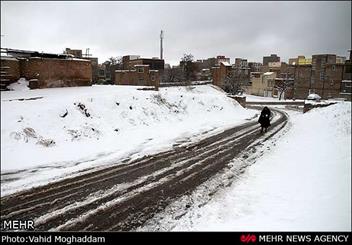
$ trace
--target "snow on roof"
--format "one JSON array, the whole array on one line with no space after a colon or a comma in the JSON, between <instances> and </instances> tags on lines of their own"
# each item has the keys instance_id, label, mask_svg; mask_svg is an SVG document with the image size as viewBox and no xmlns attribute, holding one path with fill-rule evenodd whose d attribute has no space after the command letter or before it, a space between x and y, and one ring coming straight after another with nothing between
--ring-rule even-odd
<instances>
[{"instance_id":1,"label":"snow on roof","mask_svg":"<svg viewBox=\"0 0 352 245\"><path fill-rule=\"evenodd\" d=\"M77 58L68 58L68 60L81 61L90 62L90 60Z\"/></svg>"},{"instance_id":2,"label":"snow on roof","mask_svg":"<svg viewBox=\"0 0 352 245\"><path fill-rule=\"evenodd\" d=\"M231 66L229 63L229 62L222 61L221 63L225 66Z\"/></svg>"},{"instance_id":3,"label":"snow on roof","mask_svg":"<svg viewBox=\"0 0 352 245\"><path fill-rule=\"evenodd\" d=\"M342 80L342 83L351 83L352 81L352 80Z\"/></svg>"},{"instance_id":4,"label":"snow on roof","mask_svg":"<svg viewBox=\"0 0 352 245\"><path fill-rule=\"evenodd\" d=\"M11 56L1 56L0 60L1 59L2 60L17 60L17 59Z\"/></svg>"},{"instance_id":5,"label":"snow on roof","mask_svg":"<svg viewBox=\"0 0 352 245\"><path fill-rule=\"evenodd\" d=\"M265 72L264 75L271 75L275 72Z\"/></svg>"},{"instance_id":6,"label":"snow on roof","mask_svg":"<svg viewBox=\"0 0 352 245\"><path fill-rule=\"evenodd\" d=\"M312 93L313 94L309 94L307 98L309 100L320 100L321 98L318 94Z\"/></svg>"},{"instance_id":7,"label":"snow on roof","mask_svg":"<svg viewBox=\"0 0 352 245\"><path fill-rule=\"evenodd\" d=\"M135 64L137 65L133 65L135 66L142 67L146 67L150 65L139 64Z\"/></svg>"},{"instance_id":8,"label":"snow on roof","mask_svg":"<svg viewBox=\"0 0 352 245\"><path fill-rule=\"evenodd\" d=\"M149 72L159 72L159 70L149 70Z\"/></svg>"}]
</instances>

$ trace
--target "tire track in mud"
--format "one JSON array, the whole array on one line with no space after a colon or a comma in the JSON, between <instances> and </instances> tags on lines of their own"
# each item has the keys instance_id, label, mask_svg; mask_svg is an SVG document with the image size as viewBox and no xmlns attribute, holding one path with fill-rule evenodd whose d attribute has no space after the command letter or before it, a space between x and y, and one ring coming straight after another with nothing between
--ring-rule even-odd
<instances>
[{"instance_id":1,"label":"tire track in mud","mask_svg":"<svg viewBox=\"0 0 352 245\"><path fill-rule=\"evenodd\" d=\"M1 220L8 219L35 219L35 230L41 230L104 230L124 231L134 229L141 225L156 213L162 210L174 199L188 193L225 167L237 155L258 139L259 127L256 120L254 120L192 144L177 146L172 150L145 157L120 165L109 167L81 175L27 190L1 198ZM265 141L284 127L287 121L287 115L274 109L276 115L271 127L266 134L259 136ZM277 125L281 125L278 129L274 130Z\"/></svg>"}]
</instances>

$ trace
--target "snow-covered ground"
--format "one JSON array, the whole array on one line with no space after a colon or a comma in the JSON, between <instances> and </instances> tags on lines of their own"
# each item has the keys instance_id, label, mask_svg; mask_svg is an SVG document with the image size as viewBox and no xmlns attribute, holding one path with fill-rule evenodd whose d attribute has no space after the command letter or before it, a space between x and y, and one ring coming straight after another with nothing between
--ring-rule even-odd
<instances>
[{"instance_id":1,"label":"snow-covered ground","mask_svg":"<svg viewBox=\"0 0 352 245\"><path fill-rule=\"evenodd\" d=\"M180 87L162 88L158 91L138 90L138 87L124 86L102 86L25 90L23 81L11 87L17 91L1 92L1 169L2 175L1 194L5 195L18 190L46 183L69 174L73 174L84 169L105 165L115 164L126 158L135 158L160 151L169 149L176 143L184 141L191 141L217 133L234 126L246 122L255 115L256 111L242 108L237 102L229 98L222 92L210 85L203 85L187 87Z\"/></svg>"},{"instance_id":2,"label":"snow-covered ground","mask_svg":"<svg viewBox=\"0 0 352 245\"><path fill-rule=\"evenodd\" d=\"M282 98L280 101L278 97L267 97L252 95L248 94L244 94L245 98L246 96L246 101L253 102L259 102L263 101L268 102L277 102L282 101L280 102L287 101L285 102L292 101L294 100L290 99L286 99L286 100ZM298 99L294 101L303 101L305 100L300 100Z\"/></svg>"},{"instance_id":3,"label":"snow-covered ground","mask_svg":"<svg viewBox=\"0 0 352 245\"><path fill-rule=\"evenodd\" d=\"M225 173L214 178L198 188L192 195L182 198L168 207L167 212L156 216L154 220L139 230L210 231L312 231L351 231L351 102L342 102L335 105L323 108L316 108L304 114L297 112L288 112L291 118L287 128L262 146L262 150L252 154L251 159L235 159L233 166L242 161L248 161L249 166L243 174L237 175L238 168L232 168ZM209 198L205 193L215 185L225 185L229 176L238 176L229 187L222 188ZM192 204L190 209L184 208L188 204Z\"/></svg>"},{"instance_id":4,"label":"snow-covered ground","mask_svg":"<svg viewBox=\"0 0 352 245\"><path fill-rule=\"evenodd\" d=\"M125 158L135 158L160 151L169 149L176 143L195 141L239 124L246 122L255 116L256 111L242 108L239 104L210 85L183 87L162 88L158 91L141 91L138 87L118 86L102 86L50 89L24 90L21 84L15 91L1 92L1 169L2 173L1 194L5 195L21 189L46 183L66 175L78 174L81 170L118 163ZM141 230L216 230L239 231L248 230L268 231L272 230L295 231L351 231L351 102L339 102L332 106L314 109L306 113L286 110L290 117L288 127L262 145L261 149L246 158L233 160L232 167L239 163L249 165L242 174L238 174L238 168L230 168L201 186L191 195L185 196L168 207L165 212L159 214ZM202 194L213 187L218 191L206 196ZM248 96L247 101L264 99Z\"/></svg>"}]
</instances>

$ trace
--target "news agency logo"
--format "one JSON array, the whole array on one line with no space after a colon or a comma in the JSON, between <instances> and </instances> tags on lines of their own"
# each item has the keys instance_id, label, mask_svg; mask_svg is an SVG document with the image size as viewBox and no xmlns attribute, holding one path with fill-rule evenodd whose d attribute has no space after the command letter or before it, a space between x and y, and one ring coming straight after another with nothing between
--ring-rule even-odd
<instances>
[{"instance_id":1,"label":"news agency logo","mask_svg":"<svg viewBox=\"0 0 352 245\"><path fill-rule=\"evenodd\" d=\"M251 242L255 243L257 239L256 236L257 235L251 234L253 235L249 234L242 234L240 237L241 242L245 243L249 243Z\"/></svg>"}]
</instances>

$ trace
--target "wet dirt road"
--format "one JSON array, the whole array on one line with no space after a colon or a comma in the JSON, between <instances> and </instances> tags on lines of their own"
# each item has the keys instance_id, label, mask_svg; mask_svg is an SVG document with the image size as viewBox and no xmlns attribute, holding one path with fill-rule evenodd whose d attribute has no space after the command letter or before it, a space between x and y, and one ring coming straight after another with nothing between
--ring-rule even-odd
<instances>
[{"instance_id":1,"label":"wet dirt road","mask_svg":"<svg viewBox=\"0 0 352 245\"><path fill-rule=\"evenodd\" d=\"M233 159L253 143L258 141L264 141L271 137L284 127L287 122L287 115L281 111L272 109L275 115L272 124L267 133L259 134L260 129L256 119L195 143L182 146L176 146L172 150L141 158L125 164L110 167L75 177L66 179L46 185L17 193L1 198L1 220L34 220L35 230L76 231L125 231L132 230L142 225L149 219L162 210L175 199L190 192L221 170Z\"/></svg>"}]
</instances>

